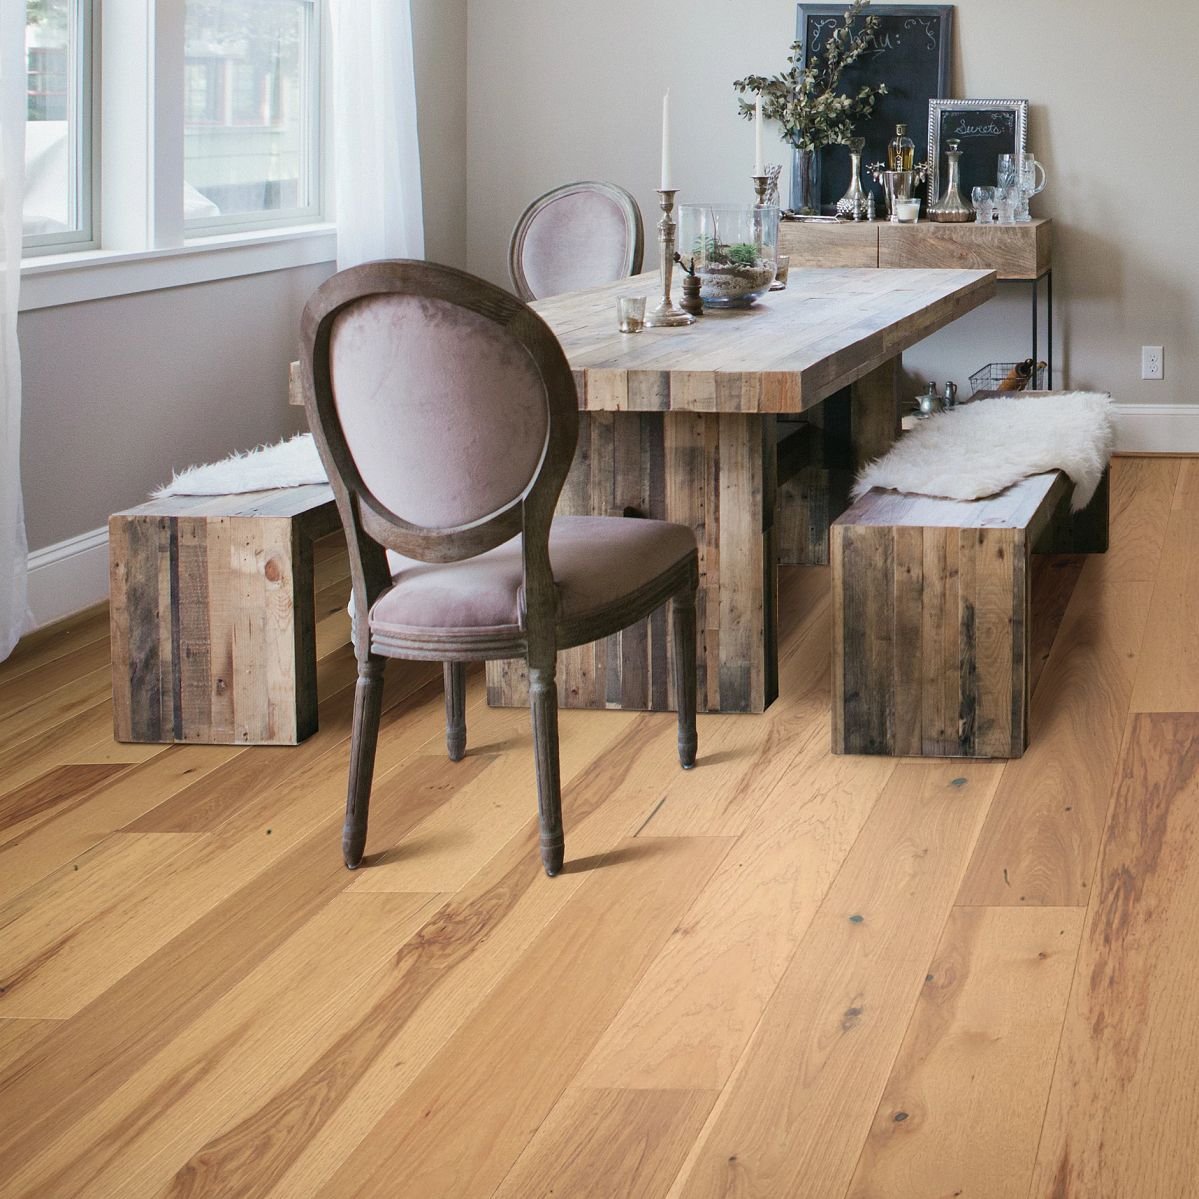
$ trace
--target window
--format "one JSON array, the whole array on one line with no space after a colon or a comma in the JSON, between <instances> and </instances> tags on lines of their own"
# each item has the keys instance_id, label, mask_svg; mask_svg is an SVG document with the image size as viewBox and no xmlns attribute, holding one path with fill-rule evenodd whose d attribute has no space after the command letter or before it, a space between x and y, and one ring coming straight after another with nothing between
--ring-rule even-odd
<instances>
[{"instance_id":1,"label":"window","mask_svg":"<svg viewBox=\"0 0 1199 1199\"><path fill-rule=\"evenodd\" d=\"M316 223L320 218L320 46L323 0L179 0L168 6L137 0L25 0L27 81L25 231L27 255L97 247L125 254L183 246L186 239Z\"/></svg>"},{"instance_id":2,"label":"window","mask_svg":"<svg viewBox=\"0 0 1199 1199\"><path fill-rule=\"evenodd\" d=\"M91 81L90 58L90 4L83 0L28 0L26 7L26 182L23 209L24 237L28 250L74 249L92 243Z\"/></svg>"},{"instance_id":3,"label":"window","mask_svg":"<svg viewBox=\"0 0 1199 1199\"><path fill-rule=\"evenodd\" d=\"M185 215L189 232L313 218L317 212L317 17L313 0L186 0L184 145Z\"/></svg>"}]
</instances>

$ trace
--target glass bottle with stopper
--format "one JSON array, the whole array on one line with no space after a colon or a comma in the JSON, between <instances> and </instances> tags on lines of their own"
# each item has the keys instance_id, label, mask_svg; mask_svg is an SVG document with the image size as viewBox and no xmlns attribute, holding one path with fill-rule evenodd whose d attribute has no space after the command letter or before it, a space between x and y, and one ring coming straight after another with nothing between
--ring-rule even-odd
<instances>
[{"instance_id":1,"label":"glass bottle with stopper","mask_svg":"<svg viewBox=\"0 0 1199 1199\"><path fill-rule=\"evenodd\" d=\"M911 138L907 136L907 124L897 124L895 136L888 145L887 154L887 169L894 171L909 171L913 169L914 161L914 144Z\"/></svg>"},{"instance_id":2,"label":"glass bottle with stopper","mask_svg":"<svg viewBox=\"0 0 1199 1199\"><path fill-rule=\"evenodd\" d=\"M975 213L971 205L964 200L960 190L960 161L961 155L959 139L948 139L946 156L948 164L947 182L944 194L941 199L930 207L928 213L929 219L936 222L961 223L975 220Z\"/></svg>"},{"instance_id":3,"label":"glass bottle with stopper","mask_svg":"<svg viewBox=\"0 0 1199 1199\"><path fill-rule=\"evenodd\" d=\"M862 137L851 137L847 143L850 155L850 166L851 176L848 189L836 206L837 215L844 219L861 220L867 217L867 201L865 192L861 185L861 166L862 152L866 140Z\"/></svg>"}]
</instances>

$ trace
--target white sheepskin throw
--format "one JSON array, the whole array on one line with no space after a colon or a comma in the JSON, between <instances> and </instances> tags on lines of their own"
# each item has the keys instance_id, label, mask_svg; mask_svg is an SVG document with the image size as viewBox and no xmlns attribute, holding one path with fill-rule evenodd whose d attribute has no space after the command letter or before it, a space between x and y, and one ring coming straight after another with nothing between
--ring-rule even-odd
<instances>
[{"instance_id":1,"label":"white sheepskin throw","mask_svg":"<svg viewBox=\"0 0 1199 1199\"><path fill-rule=\"evenodd\" d=\"M327 482L327 477L310 433L304 433L272 445L264 445L247 452L235 453L216 463L191 467L174 475L171 482L153 492L153 498L158 499L176 495L218 495L251 492Z\"/></svg>"},{"instance_id":2,"label":"white sheepskin throw","mask_svg":"<svg viewBox=\"0 0 1199 1199\"><path fill-rule=\"evenodd\" d=\"M1004 396L976 401L931 417L903 436L887 454L861 470L852 494L855 500L874 488L959 500L971 500L994 495L1023 478L1057 469L1063 471L1075 484L1071 508L1077 512L1089 503L1109 462L1113 445L1113 423L1110 395L1076 392L1042 396Z\"/></svg>"}]
</instances>

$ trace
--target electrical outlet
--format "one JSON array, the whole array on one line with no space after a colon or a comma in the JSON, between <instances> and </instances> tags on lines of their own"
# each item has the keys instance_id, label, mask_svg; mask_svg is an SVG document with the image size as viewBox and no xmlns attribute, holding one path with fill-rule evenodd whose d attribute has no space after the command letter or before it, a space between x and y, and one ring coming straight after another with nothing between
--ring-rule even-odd
<instances>
[{"instance_id":1,"label":"electrical outlet","mask_svg":"<svg viewBox=\"0 0 1199 1199\"><path fill-rule=\"evenodd\" d=\"M1142 380L1162 380L1164 376L1164 348L1160 346L1142 346Z\"/></svg>"}]
</instances>

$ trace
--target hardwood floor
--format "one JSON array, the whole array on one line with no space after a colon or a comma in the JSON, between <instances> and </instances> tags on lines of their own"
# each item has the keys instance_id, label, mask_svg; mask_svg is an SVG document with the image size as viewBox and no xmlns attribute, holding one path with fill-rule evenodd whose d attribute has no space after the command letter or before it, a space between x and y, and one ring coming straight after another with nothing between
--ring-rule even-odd
<instances>
[{"instance_id":1,"label":"hardwood floor","mask_svg":"<svg viewBox=\"0 0 1199 1199\"><path fill-rule=\"evenodd\" d=\"M1199 648L1195 591L1199 466L1159 457L1115 462L1111 553L1038 563L1031 750L1013 763L896 761L829 754L829 587L824 567L783 570L780 699L762 716L701 716L698 768L678 771L673 715L568 710L560 715L568 867L551 881L538 866L532 751L526 713L486 707L480 670L470 676L468 758L456 765L444 757L439 667L389 667L366 868L348 875L338 849L352 699L344 561L334 541L317 547L320 733L297 748L121 746L111 741L106 613L98 610L27 639L0 669L0 1192L6 1199L180 1196L647 1197L735 1196L789 1199L1134 1199L1199 1195L1199 988Z\"/></svg>"}]
</instances>

